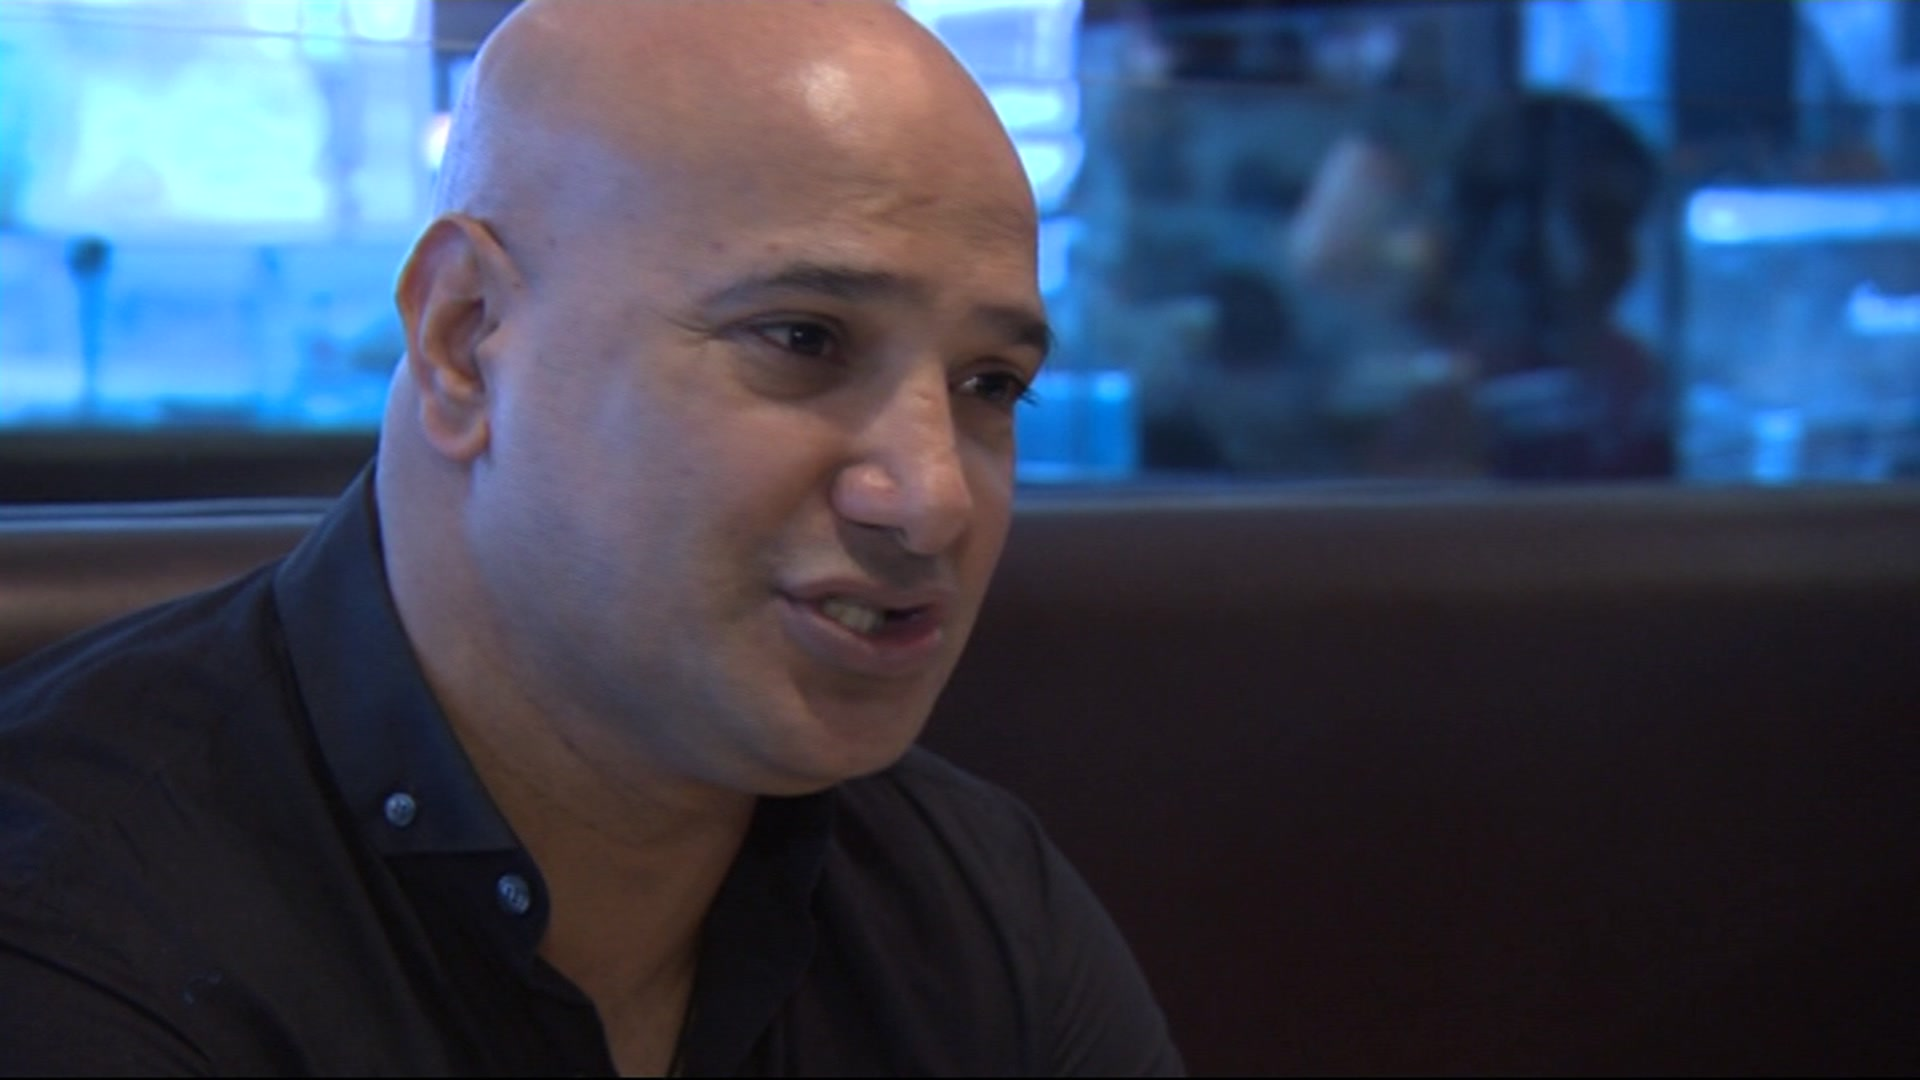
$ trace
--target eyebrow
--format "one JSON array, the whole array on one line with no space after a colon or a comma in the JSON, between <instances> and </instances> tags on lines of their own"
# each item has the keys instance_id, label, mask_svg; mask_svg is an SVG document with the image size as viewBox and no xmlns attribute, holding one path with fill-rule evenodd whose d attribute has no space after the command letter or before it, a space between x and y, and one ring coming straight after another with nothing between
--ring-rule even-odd
<instances>
[{"instance_id":1,"label":"eyebrow","mask_svg":"<svg viewBox=\"0 0 1920 1080\"><path fill-rule=\"evenodd\" d=\"M851 302L887 300L926 304L930 291L925 283L890 272L804 261L792 263L771 272L742 278L704 297L704 303L710 306L742 303L767 293L798 291L818 293ZM1021 305L983 304L975 307L973 316L990 325L1016 345L1034 348L1044 360L1053 350L1058 339L1046 320L1029 308Z\"/></svg>"}]
</instances>

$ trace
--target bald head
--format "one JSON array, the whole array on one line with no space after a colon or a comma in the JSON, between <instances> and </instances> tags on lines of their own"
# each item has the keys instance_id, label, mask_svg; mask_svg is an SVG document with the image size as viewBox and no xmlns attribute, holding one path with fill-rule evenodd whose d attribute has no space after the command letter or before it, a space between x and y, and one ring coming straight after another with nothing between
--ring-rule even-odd
<instances>
[{"instance_id":1,"label":"bald head","mask_svg":"<svg viewBox=\"0 0 1920 1080\"><path fill-rule=\"evenodd\" d=\"M485 724L506 744L571 724L558 746L597 746L595 770L625 753L725 790L793 793L884 766L910 743L963 643L1011 518L1014 406L1035 376L1050 337L1037 285L1035 207L1021 163L986 99L945 47L891 3L851 0L530 0L483 47L451 134L436 217L417 242L396 291L408 344L385 415L376 482L389 579L407 631L456 724ZM821 603L852 587L928 617L915 649L863 651L796 606Z\"/></svg>"},{"instance_id":2,"label":"bald head","mask_svg":"<svg viewBox=\"0 0 1920 1080\"><path fill-rule=\"evenodd\" d=\"M646 200L655 181L738 186L745 191L798 169L873 165L879 144L905 129L941 132L938 147L997 156L1017 174L1017 160L988 103L962 67L926 29L888 0L527 0L498 28L481 50L454 120L435 198L435 213L460 212L489 222L505 232L527 234L529 257L563 225L557 216ZM867 181L885 186L892 178L875 174Z\"/></svg>"},{"instance_id":3,"label":"bald head","mask_svg":"<svg viewBox=\"0 0 1920 1080\"><path fill-rule=\"evenodd\" d=\"M621 289L623 305L649 305L658 294L634 270L645 262L658 283L685 276L688 251L714 255L762 244L782 220L825 222L844 212L869 226L886 222L911 232L942 229L1033 250L1037 215L1019 158L985 95L940 41L890 0L525 0L483 43L456 110L435 194L435 219L414 249L397 295L413 361L424 361L430 293L472 300L485 328L520 301L591 307L595 294ZM389 404L381 455L405 446L409 434L394 425L412 415L420 378L402 371Z\"/></svg>"}]
</instances>

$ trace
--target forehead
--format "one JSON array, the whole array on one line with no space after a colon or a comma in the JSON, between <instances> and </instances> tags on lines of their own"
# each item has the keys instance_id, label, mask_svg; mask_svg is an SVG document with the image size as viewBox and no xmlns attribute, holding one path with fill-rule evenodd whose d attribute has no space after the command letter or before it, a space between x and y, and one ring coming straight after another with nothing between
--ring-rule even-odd
<instances>
[{"instance_id":1,"label":"forehead","mask_svg":"<svg viewBox=\"0 0 1920 1080\"><path fill-rule=\"evenodd\" d=\"M644 160L635 161L636 173L656 173L688 200L688 210L706 210L740 226L830 222L840 227L900 227L942 233L993 245L1030 246L1034 239L1037 217L1024 171L1001 130L942 115L866 117L863 123L828 124L812 112L771 111L740 138L691 147L656 169Z\"/></svg>"},{"instance_id":2,"label":"forehead","mask_svg":"<svg viewBox=\"0 0 1920 1080\"><path fill-rule=\"evenodd\" d=\"M668 160L638 161L614 148L602 147L579 179L564 181L584 194L562 228L567 240L556 248L565 261L596 273L639 275L664 274L701 289L717 289L733 280L767 276L795 263L849 267L918 282L922 290L966 285L1018 299L1036 293L1037 219L1024 173L990 161L941 159L903 147L898 154L837 153L789 134Z\"/></svg>"},{"instance_id":3,"label":"forehead","mask_svg":"<svg viewBox=\"0 0 1920 1080\"><path fill-rule=\"evenodd\" d=\"M858 266L946 283L991 277L999 290L1033 290L1037 218L1025 172L990 107L964 75L944 66L851 45L803 60L796 55L760 74L763 92L748 100L704 75L655 87L664 96L630 101L580 128L578 143L553 159L566 164L545 199L569 242L554 249L570 261L624 260L630 273L655 265L683 275L762 273L795 260Z\"/></svg>"}]
</instances>

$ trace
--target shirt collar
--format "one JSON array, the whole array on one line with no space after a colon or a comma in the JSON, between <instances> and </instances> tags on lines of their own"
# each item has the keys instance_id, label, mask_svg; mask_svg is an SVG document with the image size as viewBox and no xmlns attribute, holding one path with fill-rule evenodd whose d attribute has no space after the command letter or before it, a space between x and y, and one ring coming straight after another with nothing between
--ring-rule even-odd
<instances>
[{"instance_id":1,"label":"shirt collar","mask_svg":"<svg viewBox=\"0 0 1920 1080\"><path fill-rule=\"evenodd\" d=\"M274 588L294 676L322 752L354 820L381 854L475 853L519 849L519 842L485 791L426 682L394 607L382 556L372 473L364 470L311 535L281 564Z\"/></svg>"}]
</instances>

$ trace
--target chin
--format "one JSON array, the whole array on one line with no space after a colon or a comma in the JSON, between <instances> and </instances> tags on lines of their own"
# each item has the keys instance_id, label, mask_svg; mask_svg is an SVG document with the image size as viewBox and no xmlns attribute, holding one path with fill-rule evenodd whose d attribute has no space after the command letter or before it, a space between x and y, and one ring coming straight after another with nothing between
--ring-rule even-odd
<instances>
[{"instance_id":1,"label":"chin","mask_svg":"<svg viewBox=\"0 0 1920 1080\"><path fill-rule=\"evenodd\" d=\"M827 711L808 709L787 732L789 737L768 762L785 791L766 794L803 794L823 790L840 782L874 774L891 767L906 754L923 730L931 706L917 701L911 704L895 703L890 709L868 702L854 709L844 705Z\"/></svg>"}]
</instances>

